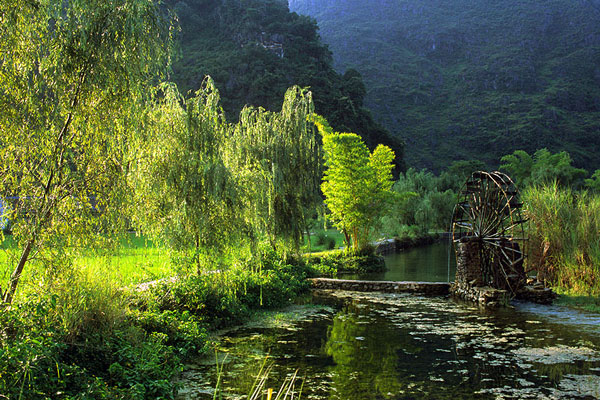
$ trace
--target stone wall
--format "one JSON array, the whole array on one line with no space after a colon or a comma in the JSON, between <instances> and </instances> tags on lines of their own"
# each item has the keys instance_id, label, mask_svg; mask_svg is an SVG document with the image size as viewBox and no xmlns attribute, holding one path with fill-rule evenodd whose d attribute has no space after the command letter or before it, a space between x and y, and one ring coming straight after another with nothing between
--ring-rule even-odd
<instances>
[{"instance_id":1,"label":"stone wall","mask_svg":"<svg viewBox=\"0 0 600 400\"><path fill-rule=\"evenodd\" d=\"M455 297L465 300L477 303L490 308L509 305L511 298L511 296L509 292L505 290L493 288L488 286L473 286L455 283L451 285L449 292Z\"/></svg>"},{"instance_id":2,"label":"stone wall","mask_svg":"<svg viewBox=\"0 0 600 400\"><path fill-rule=\"evenodd\" d=\"M322 278L314 278L309 280L313 289L344 290L366 292L403 293L412 293L428 295L439 295L443 296L449 293L450 283L426 282L405 282L383 281L371 281L349 280Z\"/></svg>"},{"instance_id":3,"label":"stone wall","mask_svg":"<svg viewBox=\"0 0 600 400\"><path fill-rule=\"evenodd\" d=\"M457 266L455 279L457 284L463 286L483 286L483 275L481 267L481 242L474 240L470 240L465 242L459 242L456 247Z\"/></svg>"}]
</instances>

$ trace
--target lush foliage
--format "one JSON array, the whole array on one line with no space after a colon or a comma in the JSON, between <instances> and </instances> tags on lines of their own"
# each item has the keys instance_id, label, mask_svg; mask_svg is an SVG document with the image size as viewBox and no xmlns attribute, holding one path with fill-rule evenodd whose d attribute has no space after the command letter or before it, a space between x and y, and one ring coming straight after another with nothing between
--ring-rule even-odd
<instances>
[{"instance_id":1,"label":"lush foliage","mask_svg":"<svg viewBox=\"0 0 600 400\"><path fill-rule=\"evenodd\" d=\"M391 190L394 153L389 147L380 145L371 153L358 135L351 133L330 132L318 125L323 135L323 145L325 164L325 171L321 188L325 198L325 203L331 212L331 218L334 224L347 237L347 245L356 251L362 250L368 243L370 233L393 198L393 194Z\"/></svg>"},{"instance_id":2,"label":"lush foliage","mask_svg":"<svg viewBox=\"0 0 600 400\"><path fill-rule=\"evenodd\" d=\"M485 170L485 165L481 162L461 160L453 163L443 172L438 176L426 170L419 171L411 168L399 176L393 187L396 193L405 195L391 205L381 219L381 229L385 237L415 237L420 237L432 231L447 231L450 227L453 209L456 203L458 192L467 179L474 171Z\"/></svg>"},{"instance_id":3,"label":"lush foliage","mask_svg":"<svg viewBox=\"0 0 600 400\"><path fill-rule=\"evenodd\" d=\"M220 328L240 323L248 319L255 309L279 307L286 304L308 287L305 280L311 273L303 262L291 259L287 261L276 253L268 246L262 246L257 254L245 260L237 259L225 271L182 277L174 281L164 282L152 287L147 293L141 293L139 299L141 308L158 311L187 312L197 317L211 328Z\"/></svg>"},{"instance_id":4,"label":"lush foliage","mask_svg":"<svg viewBox=\"0 0 600 400\"><path fill-rule=\"evenodd\" d=\"M112 230L116 226L113 221L120 216L118 205L124 189L121 177L124 167L122 149L147 88L167 64L171 39L169 24L156 3L138 0L26 2L8 0L0 5L0 93L0 194L21 250L3 300L10 302L26 263L32 255L51 248L55 249L66 241L80 241L86 233Z\"/></svg>"},{"instance_id":5,"label":"lush foliage","mask_svg":"<svg viewBox=\"0 0 600 400\"><path fill-rule=\"evenodd\" d=\"M129 177L134 189L133 210L134 220L138 227L176 250L185 252L192 251L194 263L200 265L200 251L221 250L241 237L252 242L265 238L275 247L298 249L305 229L305 212L316 207L319 200L318 184L321 172L321 152L316 133L307 118L313 111L311 93L295 87L287 91L280 113L268 112L262 109L246 108L242 111L239 122L234 125L228 124L219 105L219 95L211 79L207 78L195 96L186 100L181 99L173 86L166 86L149 112L144 131L133 145L134 153L133 167Z\"/></svg>"},{"instance_id":6,"label":"lush foliage","mask_svg":"<svg viewBox=\"0 0 600 400\"><path fill-rule=\"evenodd\" d=\"M278 0L218 0L209 2L197 0L177 1L172 0L167 3L172 5L181 23L180 57L174 64L173 78L184 93L189 90L196 91L206 74L212 76L223 98L223 107L231 119L236 117L245 105L260 106L272 111L279 111L281 98L289 86L309 87L314 95L316 112L326 117L335 128L341 131L360 132L368 146L373 150L379 142L393 148L396 155L395 164L403 168L403 141L392 136L375 121L363 106L363 98L366 92L362 79L356 71L348 71L342 75L335 72L331 66L331 53L320 41L316 24L312 19L289 12L287 2Z\"/></svg>"},{"instance_id":7,"label":"lush foliage","mask_svg":"<svg viewBox=\"0 0 600 400\"><path fill-rule=\"evenodd\" d=\"M600 197L585 192L577 193L568 188L564 188L555 183L550 185L529 187L522 194L530 227L529 232L529 251L528 260L529 268L537 271L539 278L562 290L575 294L599 296L600 289Z\"/></svg>"},{"instance_id":8,"label":"lush foliage","mask_svg":"<svg viewBox=\"0 0 600 400\"><path fill-rule=\"evenodd\" d=\"M545 148L536 151L532 157L526 152L522 150L517 150L511 154L503 156L501 159L500 169L505 170L520 187L524 187L533 185L548 184L555 182L564 187L576 187L581 185L583 177L588 174L586 170L572 166L572 161L570 155L565 151L553 154Z\"/></svg>"},{"instance_id":9,"label":"lush foliage","mask_svg":"<svg viewBox=\"0 0 600 400\"><path fill-rule=\"evenodd\" d=\"M341 250L336 250L314 253L305 256L307 264L311 267L312 273L321 276L330 276L335 277L339 274L350 273L364 273L385 271L386 267L383 257L374 254L373 249L368 247L361 252L351 253Z\"/></svg>"},{"instance_id":10,"label":"lush foliage","mask_svg":"<svg viewBox=\"0 0 600 400\"><path fill-rule=\"evenodd\" d=\"M2 329L0 357L0 391L9 398L43 399L52 398L58 399L77 398L81 399L102 398L150 399L174 397L174 388L171 379L180 371L181 363L172 346L166 342L176 335L169 331L169 338L161 328L144 330L136 320L127 310L127 301L122 292L111 283L99 280L93 281L72 278L62 282L50 294L42 293L3 311L0 315ZM206 334L197 321L184 317L174 330L180 335L186 334L184 348L203 348Z\"/></svg>"},{"instance_id":11,"label":"lush foliage","mask_svg":"<svg viewBox=\"0 0 600 400\"><path fill-rule=\"evenodd\" d=\"M223 246L235 231L236 223L234 210L238 203L236 187L224 156L229 134L229 127L219 106L219 95L208 78L194 97L184 102L173 85L164 85L155 103L150 105L143 128L131 144L132 166L128 179L133 188L133 198L131 202L133 221L138 229L142 229L158 241L178 251L192 251L193 258L198 264L200 249Z\"/></svg>"},{"instance_id":12,"label":"lush foliage","mask_svg":"<svg viewBox=\"0 0 600 400\"><path fill-rule=\"evenodd\" d=\"M253 258L234 262L225 272L191 276L158 284L145 291L126 292L117 287L117 283L104 280L98 275L93 280L76 273L57 281L51 290L47 287L41 288L40 293L14 305L0 313L0 392L9 398L44 399L91 399L106 398L141 399L174 398L176 387L173 378L180 372L183 360L207 349L207 329L228 326L245 321L255 310L283 306L307 287L305 280L310 271L303 263L295 262L290 264L267 247Z\"/></svg>"},{"instance_id":13,"label":"lush foliage","mask_svg":"<svg viewBox=\"0 0 600 400\"><path fill-rule=\"evenodd\" d=\"M289 0L291 10L316 18L323 40L333 52L334 66L339 72L353 67L363 75L367 91L365 102L379 121L395 135L403 138L407 144L406 160L409 166L440 171L452 160L479 159L495 169L501 156L522 148L530 154L545 147L554 152L565 150L571 154L577 167L600 168L598 129L600 125L600 76L597 69L600 59L600 8L597 1L574 2L566 0L513 0L498 2L459 0L364 1L360 0Z\"/></svg>"}]
</instances>

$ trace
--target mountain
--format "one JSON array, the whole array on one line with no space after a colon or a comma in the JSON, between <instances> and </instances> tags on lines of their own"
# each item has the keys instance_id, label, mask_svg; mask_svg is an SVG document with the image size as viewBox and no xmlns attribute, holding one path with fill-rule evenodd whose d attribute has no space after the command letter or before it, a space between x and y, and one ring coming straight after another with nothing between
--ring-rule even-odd
<instances>
[{"instance_id":1,"label":"mountain","mask_svg":"<svg viewBox=\"0 0 600 400\"><path fill-rule=\"evenodd\" d=\"M288 0L292 11L314 17L319 25L321 38L333 52L334 66L340 72L352 67L362 74L367 90L364 102L371 109L376 120L406 142L406 160L408 165L439 170L454 160L479 159L496 168L501 156L522 149L532 153L544 146L552 151L567 150L577 166L592 170L600 168L600 0Z\"/></svg>"},{"instance_id":2,"label":"mountain","mask_svg":"<svg viewBox=\"0 0 600 400\"><path fill-rule=\"evenodd\" d=\"M280 109L286 89L293 85L310 88L313 94L316 112L324 116L336 130L356 132L361 135L371 149L380 143L390 146L396 153L396 165L403 169L403 142L374 121L370 113L362 104L366 90L359 73L350 69L342 75L336 72L332 66L331 52L320 40L314 19L290 12L286 0L187 0L183 1L168 1L167 5L177 14L180 23L179 56L173 64L173 79L183 93L198 89L205 75L211 75L220 91L223 106L230 120L235 120L244 105L260 106L266 109L276 111Z\"/></svg>"}]
</instances>

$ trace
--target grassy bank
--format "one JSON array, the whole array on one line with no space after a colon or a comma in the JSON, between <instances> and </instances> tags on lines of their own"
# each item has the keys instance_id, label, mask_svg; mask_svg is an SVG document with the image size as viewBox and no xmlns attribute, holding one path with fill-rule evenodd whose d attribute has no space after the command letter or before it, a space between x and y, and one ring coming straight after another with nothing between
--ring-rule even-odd
<instances>
[{"instance_id":1,"label":"grassy bank","mask_svg":"<svg viewBox=\"0 0 600 400\"><path fill-rule=\"evenodd\" d=\"M305 252L319 252L336 249L345 246L343 234L333 228L327 229L320 229L316 228L310 230L310 246L306 235L302 249Z\"/></svg>"},{"instance_id":2,"label":"grassy bank","mask_svg":"<svg viewBox=\"0 0 600 400\"><path fill-rule=\"evenodd\" d=\"M365 273L381 271L386 269L383 257L373 254L373 249L366 249L364 252L356 254L348 254L343 250L338 249L308 254L303 255L307 264L313 270L315 274L322 276L335 277L339 274L350 273Z\"/></svg>"},{"instance_id":3,"label":"grassy bank","mask_svg":"<svg viewBox=\"0 0 600 400\"><path fill-rule=\"evenodd\" d=\"M283 306L306 288L305 279L311 271L304 263L287 262L273 252L263 252L260 257L232 263L219 273L181 276L176 281L160 283L143 292L123 288L114 281L111 274L89 274L85 268L71 269L70 273L58 276L51 287L29 293L0 314L0 393L10 399L142 399L173 398L177 389L172 378L181 371L183 362L188 358L205 351L207 346L207 333L211 330L238 324L248 319L255 311Z\"/></svg>"},{"instance_id":4,"label":"grassy bank","mask_svg":"<svg viewBox=\"0 0 600 400\"><path fill-rule=\"evenodd\" d=\"M586 311L591 312L600 313L600 297L598 296L570 295L572 294L562 293L558 297L554 302L554 304L565 306Z\"/></svg>"}]
</instances>

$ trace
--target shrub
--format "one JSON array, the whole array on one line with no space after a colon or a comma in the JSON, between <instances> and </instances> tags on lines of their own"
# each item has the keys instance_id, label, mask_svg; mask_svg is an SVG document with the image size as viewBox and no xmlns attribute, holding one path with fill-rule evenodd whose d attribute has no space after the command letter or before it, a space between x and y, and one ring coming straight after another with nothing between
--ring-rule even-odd
<instances>
[{"instance_id":1,"label":"shrub","mask_svg":"<svg viewBox=\"0 0 600 400\"><path fill-rule=\"evenodd\" d=\"M173 398L175 388L171 378L180 370L181 365L177 350L169 344L165 333L146 332L129 312L125 302L125 296L100 280L88 280L75 275L55 285L56 294L32 294L26 301L18 303L0 313L1 332L0 337L0 392L11 398L33 399L97 399L112 398L137 399Z\"/></svg>"},{"instance_id":2,"label":"shrub","mask_svg":"<svg viewBox=\"0 0 600 400\"><path fill-rule=\"evenodd\" d=\"M175 310L187 311L212 328L220 328L240 323L247 319L254 309L279 307L286 304L308 287L305 279L310 273L304 264L296 260L286 260L277 253L270 251L263 251L260 257L233 265L225 271L182 277L177 281L162 284L150 289L150 295L146 300L146 308L160 311Z\"/></svg>"},{"instance_id":3,"label":"shrub","mask_svg":"<svg viewBox=\"0 0 600 400\"><path fill-rule=\"evenodd\" d=\"M384 271L386 267L383 257L374 254L372 247L359 253L347 252L343 250L331 251L318 253L314 253L307 258L307 262L313 271L313 275L330 276L334 276L340 273L364 273Z\"/></svg>"}]
</instances>

